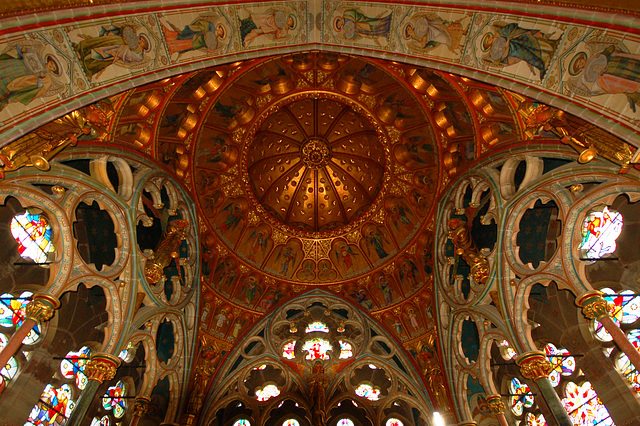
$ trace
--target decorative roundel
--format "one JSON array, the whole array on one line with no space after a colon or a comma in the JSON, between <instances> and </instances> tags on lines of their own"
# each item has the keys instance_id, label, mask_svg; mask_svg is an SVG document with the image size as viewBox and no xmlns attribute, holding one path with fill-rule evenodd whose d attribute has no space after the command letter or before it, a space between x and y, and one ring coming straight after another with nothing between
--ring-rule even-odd
<instances>
[{"instance_id":1,"label":"decorative roundel","mask_svg":"<svg viewBox=\"0 0 640 426\"><path fill-rule=\"evenodd\" d=\"M256 131L248 151L248 174L251 188L256 200L272 218L289 227L303 231L320 232L341 228L354 222L370 209L382 187L385 164L384 150L374 126L367 117L343 101L333 98L320 98L308 96L280 106L267 116Z\"/></svg>"}]
</instances>

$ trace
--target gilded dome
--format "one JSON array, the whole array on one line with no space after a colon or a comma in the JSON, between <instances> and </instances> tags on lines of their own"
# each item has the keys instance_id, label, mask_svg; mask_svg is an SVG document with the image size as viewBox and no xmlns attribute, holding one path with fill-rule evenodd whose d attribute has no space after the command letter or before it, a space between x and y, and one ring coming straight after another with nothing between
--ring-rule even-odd
<instances>
[{"instance_id":1,"label":"gilded dome","mask_svg":"<svg viewBox=\"0 0 640 426\"><path fill-rule=\"evenodd\" d=\"M256 200L273 218L290 227L304 231L319 232L336 229L352 223L370 208L376 199L382 186L385 167L385 156L378 132L364 113L358 111L344 100L334 97L307 96L280 106L265 118L259 126L249 148L247 165L250 184Z\"/></svg>"}]
</instances>

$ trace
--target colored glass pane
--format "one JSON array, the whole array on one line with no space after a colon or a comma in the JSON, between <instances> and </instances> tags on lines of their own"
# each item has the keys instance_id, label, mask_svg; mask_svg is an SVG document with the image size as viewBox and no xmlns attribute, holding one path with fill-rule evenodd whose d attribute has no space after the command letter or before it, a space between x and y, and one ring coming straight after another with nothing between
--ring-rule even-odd
<instances>
[{"instance_id":1,"label":"colored glass pane","mask_svg":"<svg viewBox=\"0 0 640 426\"><path fill-rule=\"evenodd\" d=\"M537 416L531 413L527 413L525 418L527 426L547 426L546 420L542 414L537 415Z\"/></svg>"},{"instance_id":2,"label":"colored glass pane","mask_svg":"<svg viewBox=\"0 0 640 426\"><path fill-rule=\"evenodd\" d=\"M593 211L588 214L583 223L582 236L582 240L580 247L586 257L590 259L598 259L608 254L613 253L616 249L616 240L620 234L623 226L623 218L620 213L610 210L606 206L600 211Z\"/></svg>"},{"instance_id":3,"label":"colored glass pane","mask_svg":"<svg viewBox=\"0 0 640 426\"><path fill-rule=\"evenodd\" d=\"M263 388L259 389L255 392L258 401L266 401L271 398L277 396L281 393L279 389L275 384L266 384Z\"/></svg>"},{"instance_id":4,"label":"colored glass pane","mask_svg":"<svg viewBox=\"0 0 640 426\"><path fill-rule=\"evenodd\" d=\"M560 383L561 375L568 376L574 372L576 367L575 360L568 350L562 348L558 348L549 342L544 348L546 354L549 360L552 364L554 368L549 377L552 384L555 388Z\"/></svg>"},{"instance_id":5,"label":"colored glass pane","mask_svg":"<svg viewBox=\"0 0 640 426\"><path fill-rule=\"evenodd\" d=\"M10 380L14 377L17 372L18 368L18 364L15 357L11 357L7 363L2 369L0 373L6 381ZM0 333L0 350L4 348L8 341L7 337L4 334Z\"/></svg>"},{"instance_id":6,"label":"colored glass pane","mask_svg":"<svg viewBox=\"0 0 640 426\"><path fill-rule=\"evenodd\" d=\"M352 346L348 343L341 340L339 342L341 351L340 354L339 358L342 359L347 359L353 356Z\"/></svg>"},{"instance_id":7,"label":"colored glass pane","mask_svg":"<svg viewBox=\"0 0 640 426\"><path fill-rule=\"evenodd\" d=\"M574 425L585 426L597 425L600 426L605 426L614 425L606 408L599 399L595 391L589 382L585 382L579 386L572 382L568 382L565 388L565 398L562 399L562 403Z\"/></svg>"},{"instance_id":8,"label":"colored glass pane","mask_svg":"<svg viewBox=\"0 0 640 426\"><path fill-rule=\"evenodd\" d=\"M640 297L635 295L633 291L626 290L618 293L609 288L602 288L603 297L609 304L611 308L611 315L614 321L617 325L623 324L630 324L636 321L640 316ZM612 338L603 326L596 320L594 320L595 335L601 340L607 342L612 340Z\"/></svg>"},{"instance_id":9,"label":"colored glass pane","mask_svg":"<svg viewBox=\"0 0 640 426\"><path fill-rule=\"evenodd\" d=\"M297 420L293 419L288 419L283 422L282 426L300 426L300 424Z\"/></svg>"},{"instance_id":10,"label":"colored glass pane","mask_svg":"<svg viewBox=\"0 0 640 426\"><path fill-rule=\"evenodd\" d=\"M354 423L350 419L344 418L342 419L341 419L337 422L337 426L354 426Z\"/></svg>"},{"instance_id":11,"label":"colored glass pane","mask_svg":"<svg viewBox=\"0 0 640 426\"><path fill-rule=\"evenodd\" d=\"M329 331L328 327L323 323L318 321L310 323L307 327L306 326L305 333L318 332L328 333Z\"/></svg>"},{"instance_id":12,"label":"colored glass pane","mask_svg":"<svg viewBox=\"0 0 640 426\"><path fill-rule=\"evenodd\" d=\"M516 351L512 348L510 346L507 340L504 340L498 344L502 357L507 360L511 360L513 358L517 355Z\"/></svg>"},{"instance_id":13,"label":"colored glass pane","mask_svg":"<svg viewBox=\"0 0 640 426\"><path fill-rule=\"evenodd\" d=\"M88 379L83 372L91 355L91 349L85 346L81 348L78 352L69 352L61 363L60 366L60 371L64 377L70 379L75 378L76 386L81 390L85 388Z\"/></svg>"},{"instance_id":14,"label":"colored glass pane","mask_svg":"<svg viewBox=\"0 0 640 426\"><path fill-rule=\"evenodd\" d=\"M110 424L109 418L107 416L103 416L100 420L96 417L94 417L92 421L90 426L109 426Z\"/></svg>"},{"instance_id":15,"label":"colored glass pane","mask_svg":"<svg viewBox=\"0 0 640 426\"><path fill-rule=\"evenodd\" d=\"M287 359L291 359L295 358L295 346L296 342L292 341L285 344L283 348L283 357Z\"/></svg>"},{"instance_id":16,"label":"colored glass pane","mask_svg":"<svg viewBox=\"0 0 640 426\"><path fill-rule=\"evenodd\" d=\"M251 426L249 420L245 419L239 419L232 425L235 426Z\"/></svg>"},{"instance_id":17,"label":"colored glass pane","mask_svg":"<svg viewBox=\"0 0 640 426\"><path fill-rule=\"evenodd\" d=\"M72 396L72 391L68 384L64 384L59 388L55 388L49 383L45 388L38 403L34 406L24 426L40 426L38 425L50 426L63 424L67 417L68 418L75 406Z\"/></svg>"},{"instance_id":18,"label":"colored glass pane","mask_svg":"<svg viewBox=\"0 0 640 426\"><path fill-rule=\"evenodd\" d=\"M102 405L104 409L109 410L113 410L113 413L116 418L121 418L125 414L126 406L125 400L123 398L126 394L126 390L125 385L123 381L118 381L115 386L109 387L102 399Z\"/></svg>"},{"instance_id":19,"label":"colored glass pane","mask_svg":"<svg viewBox=\"0 0 640 426\"><path fill-rule=\"evenodd\" d=\"M30 301L33 293L29 292L24 292L18 297L14 297L12 294L6 293L0 296L0 325L6 327L20 327L25 319L25 308ZM35 325L29 333L23 340L23 344L34 344L40 337L40 325Z\"/></svg>"},{"instance_id":20,"label":"colored glass pane","mask_svg":"<svg viewBox=\"0 0 640 426\"><path fill-rule=\"evenodd\" d=\"M366 398L372 401L377 401L380 396L380 390L367 383L361 383L355 390L356 395Z\"/></svg>"},{"instance_id":21,"label":"colored glass pane","mask_svg":"<svg viewBox=\"0 0 640 426\"><path fill-rule=\"evenodd\" d=\"M386 421L385 426L403 426L403 424L399 419L391 418Z\"/></svg>"},{"instance_id":22,"label":"colored glass pane","mask_svg":"<svg viewBox=\"0 0 640 426\"><path fill-rule=\"evenodd\" d=\"M318 359L323 360L330 359L326 351L332 350L332 346L327 340L319 338L314 338L309 340L308 340L303 344L302 349L303 351L307 351L306 359L311 360L316 360Z\"/></svg>"},{"instance_id":23,"label":"colored glass pane","mask_svg":"<svg viewBox=\"0 0 640 426\"><path fill-rule=\"evenodd\" d=\"M29 212L15 216L12 220L10 225L12 235L19 245L18 249L21 257L31 259L37 263L45 263L47 260L47 253L52 253L55 249L51 242L52 236L52 230L47 219L43 215L37 214L31 214Z\"/></svg>"},{"instance_id":24,"label":"colored glass pane","mask_svg":"<svg viewBox=\"0 0 640 426\"><path fill-rule=\"evenodd\" d=\"M527 384L521 382L516 378L512 378L509 388L512 395L510 398L511 409L516 416L522 415L524 407L529 408L533 406L534 402L534 397L530 389Z\"/></svg>"},{"instance_id":25,"label":"colored glass pane","mask_svg":"<svg viewBox=\"0 0 640 426\"><path fill-rule=\"evenodd\" d=\"M126 348L120 352L119 357L121 359L125 362L128 363L132 361L135 355L136 349L136 345L135 345L131 342L129 342Z\"/></svg>"},{"instance_id":26,"label":"colored glass pane","mask_svg":"<svg viewBox=\"0 0 640 426\"><path fill-rule=\"evenodd\" d=\"M626 354L621 353L617 356L615 364L617 368L628 381L636 393L640 394L640 373L638 372L630 361ZM636 329L630 331L627 335L628 339L638 351L640 344L640 330Z\"/></svg>"}]
</instances>

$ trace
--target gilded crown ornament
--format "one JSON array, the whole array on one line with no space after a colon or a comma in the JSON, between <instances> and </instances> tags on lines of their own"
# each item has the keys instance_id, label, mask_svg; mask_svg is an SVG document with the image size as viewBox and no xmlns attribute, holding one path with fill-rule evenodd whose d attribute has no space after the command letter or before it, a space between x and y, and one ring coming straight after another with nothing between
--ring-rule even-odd
<instances>
[{"instance_id":1,"label":"gilded crown ornament","mask_svg":"<svg viewBox=\"0 0 640 426\"><path fill-rule=\"evenodd\" d=\"M34 294L32 300L25 308L26 317L39 323L50 320L53 316L55 309L59 308L60 302L55 298L51 296L43 294Z\"/></svg>"},{"instance_id":2,"label":"gilded crown ornament","mask_svg":"<svg viewBox=\"0 0 640 426\"><path fill-rule=\"evenodd\" d=\"M576 304L582 308L582 312L585 317L590 320L599 320L604 317L610 316L611 309L611 305L602 297L603 293L597 290L593 290L586 293L581 296L576 300Z\"/></svg>"},{"instance_id":3,"label":"gilded crown ornament","mask_svg":"<svg viewBox=\"0 0 640 426\"><path fill-rule=\"evenodd\" d=\"M531 379L535 381L545 378L547 378L553 369L553 366L547 358L545 353L540 351L532 351L522 355L516 359L516 364L520 367L520 371L523 377L527 379Z\"/></svg>"},{"instance_id":4,"label":"gilded crown ornament","mask_svg":"<svg viewBox=\"0 0 640 426\"><path fill-rule=\"evenodd\" d=\"M89 380L93 380L102 383L113 379L121 362L118 358L112 356L107 354L96 354L91 357L84 370L85 374Z\"/></svg>"}]
</instances>

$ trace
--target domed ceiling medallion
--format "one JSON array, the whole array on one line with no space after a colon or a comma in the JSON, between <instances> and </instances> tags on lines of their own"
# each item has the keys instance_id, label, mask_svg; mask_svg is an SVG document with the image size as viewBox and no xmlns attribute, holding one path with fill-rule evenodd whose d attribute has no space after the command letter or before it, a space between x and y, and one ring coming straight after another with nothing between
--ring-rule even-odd
<instances>
[{"instance_id":1,"label":"domed ceiling medallion","mask_svg":"<svg viewBox=\"0 0 640 426\"><path fill-rule=\"evenodd\" d=\"M224 298L259 311L272 306L269 297L290 292L294 284L341 285L344 291L360 295L356 288L374 279L373 290L360 304L391 305L399 294L413 294L426 283L428 257L421 255L431 240L423 228L434 209L434 202L443 174L434 123L429 111L436 103L413 87L409 71L383 61L373 61L319 52L307 53L239 64L219 69L213 77L202 72L191 86L204 88L200 106L187 106L187 114L203 114L194 144L193 181L202 219L203 239L209 254L207 279ZM437 112L443 114L459 105L449 93L454 93L441 77L425 73L421 76L437 85ZM210 78L226 80L218 89L207 89ZM174 115L184 111L184 106L176 103ZM380 300L371 300L377 291L385 296Z\"/></svg>"},{"instance_id":2,"label":"domed ceiling medallion","mask_svg":"<svg viewBox=\"0 0 640 426\"><path fill-rule=\"evenodd\" d=\"M299 95L291 102L278 105L276 109L268 111L259 123L248 149L247 166L249 181L256 200L272 218L288 227L322 236L323 232L339 229L353 223L367 213L375 203L382 187L386 163L383 145L387 145L385 134L377 132L369 117L350 106L346 99L323 97L314 92Z\"/></svg>"}]
</instances>

